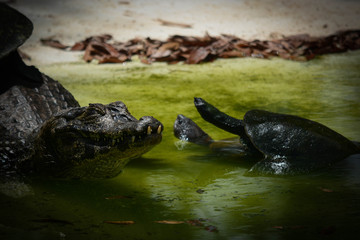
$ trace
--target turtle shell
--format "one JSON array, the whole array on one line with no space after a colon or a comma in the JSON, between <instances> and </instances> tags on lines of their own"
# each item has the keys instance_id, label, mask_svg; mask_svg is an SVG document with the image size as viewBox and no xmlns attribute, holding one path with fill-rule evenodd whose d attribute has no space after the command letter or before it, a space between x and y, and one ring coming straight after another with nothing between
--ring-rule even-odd
<instances>
[{"instance_id":1,"label":"turtle shell","mask_svg":"<svg viewBox=\"0 0 360 240\"><path fill-rule=\"evenodd\" d=\"M309 168L315 168L343 159L352 154L356 153L358 150L354 143L338 133L319 123L306 119L297 116L281 114L260 110L251 110L245 114L244 119L246 133L255 147L264 154L267 159L271 161L280 160L286 160L287 163L295 165L307 166Z\"/></svg>"},{"instance_id":2,"label":"turtle shell","mask_svg":"<svg viewBox=\"0 0 360 240\"><path fill-rule=\"evenodd\" d=\"M31 21L25 16L16 10L10 7L3 3L0 3L0 59L7 55L11 52L15 50L25 42L29 38L32 33L33 29L33 25Z\"/></svg>"}]
</instances>

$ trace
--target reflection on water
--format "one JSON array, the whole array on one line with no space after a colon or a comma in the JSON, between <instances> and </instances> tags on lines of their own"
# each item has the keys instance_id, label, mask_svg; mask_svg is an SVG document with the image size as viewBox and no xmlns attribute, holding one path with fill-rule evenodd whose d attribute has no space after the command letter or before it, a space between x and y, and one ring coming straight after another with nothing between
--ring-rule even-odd
<instances>
[{"instance_id":1,"label":"reflection on water","mask_svg":"<svg viewBox=\"0 0 360 240\"><path fill-rule=\"evenodd\" d=\"M83 105L92 102L106 103L120 99L125 102L134 116L152 115L161 121L165 127L163 142L141 158L130 162L122 174L113 179L97 181L78 181L47 179L31 179L28 184L32 186L34 194L16 199L4 196L0 198L1 208L0 234L7 239L21 238L25 235L30 239L230 239L314 239L325 237L332 239L346 238L360 233L360 155L347 159L333 168L303 176L277 178L263 177L244 177L244 173L253 163L240 161L232 157L210 153L207 149L189 144L179 144L172 132L172 124L180 112L195 121L216 139L233 136L216 128L201 119L192 102L193 96L202 97L229 114L241 118L247 110L258 108L278 112L299 115L322 123L353 140L360 140L360 96L360 51L345 54L325 56L310 62L294 62L277 59L270 60L246 59L223 60L197 66L156 64L149 66L134 62L126 65L100 65L80 63L44 66L41 70L64 84ZM136 224L126 225L107 224L103 221L131 221ZM178 224L161 224L154 221L171 220ZM189 220L196 220L197 225L185 222Z\"/></svg>"}]
</instances>

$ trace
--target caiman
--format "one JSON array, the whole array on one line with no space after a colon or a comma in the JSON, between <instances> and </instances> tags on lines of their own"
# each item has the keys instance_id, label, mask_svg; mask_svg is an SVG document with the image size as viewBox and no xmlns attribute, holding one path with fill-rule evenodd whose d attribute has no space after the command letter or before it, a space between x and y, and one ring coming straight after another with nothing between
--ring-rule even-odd
<instances>
[{"instance_id":1,"label":"caiman","mask_svg":"<svg viewBox=\"0 0 360 240\"><path fill-rule=\"evenodd\" d=\"M10 177L15 173L27 173L31 172L35 174L69 178L106 178L113 177L119 174L130 159L139 157L161 142L162 137L163 125L153 117L147 116L137 119L131 115L124 103L120 101L110 103L106 105L96 103L82 108L70 92L65 89L61 84L42 73L36 67L26 65L22 60L17 49L32 34L33 24L28 18L16 10L4 4L0 4L0 72L1 76L0 101L0 173L2 179Z\"/></svg>"}]
</instances>

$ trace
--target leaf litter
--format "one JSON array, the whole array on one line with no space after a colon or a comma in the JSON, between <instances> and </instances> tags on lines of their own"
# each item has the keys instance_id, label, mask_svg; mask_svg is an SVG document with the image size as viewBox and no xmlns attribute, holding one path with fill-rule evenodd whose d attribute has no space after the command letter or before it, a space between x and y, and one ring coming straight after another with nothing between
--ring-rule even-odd
<instances>
[{"instance_id":1,"label":"leaf litter","mask_svg":"<svg viewBox=\"0 0 360 240\"><path fill-rule=\"evenodd\" d=\"M170 64L181 62L188 64L196 64L213 61L218 58L229 58L250 57L267 59L273 57L279 57L285 59L297 61L307 61L312 59L319 55L333 53L337 53L360 49L360 30L346 30L322 37L314 37L307 34L301 34L283 37L278 39L268 40L257 40L247 41L236 36L224 34L216 37L206 34L202 37L175 35L171 36L165 41L148 38L137 38L131 39L126 42L120 42L113 39L112 35L106 34L89 37L70 46L64 45L58 40L51 37L41 39L42 44L48 46L64 50L75 51L84 51L83 59L87 62L97 60L99 64L108 63L122 63L130 60L133 56L137 55L141 61L146 64L150 64L153 62L166 62Z\"/></svg>"}]
</instances>

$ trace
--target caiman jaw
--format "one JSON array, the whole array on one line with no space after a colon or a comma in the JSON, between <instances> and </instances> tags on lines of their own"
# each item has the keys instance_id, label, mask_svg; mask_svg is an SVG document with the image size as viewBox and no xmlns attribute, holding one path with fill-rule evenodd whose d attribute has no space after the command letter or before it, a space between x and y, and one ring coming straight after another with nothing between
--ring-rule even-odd
<instances>
[{"instance_id":1,"label":"caiman jaw","mask_svg":"<svg viewBox=\"0 0 360 240\"><path fill-rule=\"evenodd\" d=\"M76 142L77 146L82 143L90 147L96 147L102 150L114 148L118 148L120 151L127 148L138 147L141 145L154 145L160 142L162 138L163 125L159 122L155 121L152 125L145 125L141 127L130 126L129 128L111 131L112 132L98 132L96 135L92 132L79 132L79 135L81 135Z\"/></svg>"}]
</instances>

